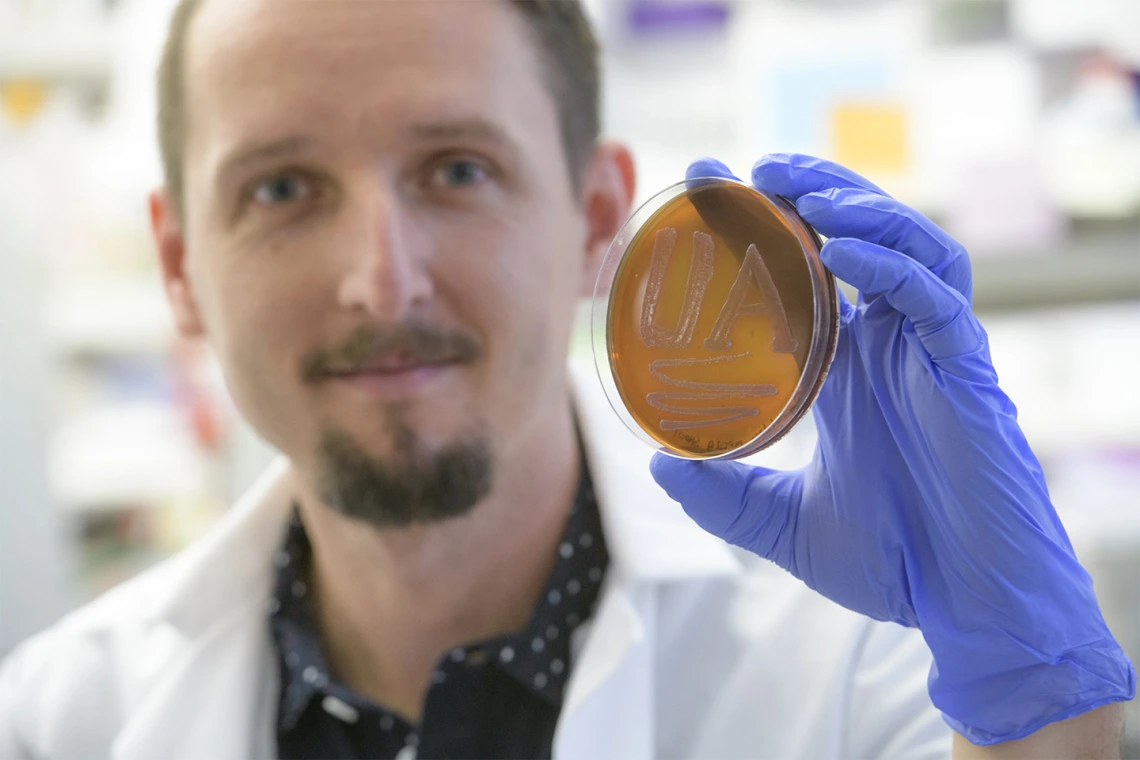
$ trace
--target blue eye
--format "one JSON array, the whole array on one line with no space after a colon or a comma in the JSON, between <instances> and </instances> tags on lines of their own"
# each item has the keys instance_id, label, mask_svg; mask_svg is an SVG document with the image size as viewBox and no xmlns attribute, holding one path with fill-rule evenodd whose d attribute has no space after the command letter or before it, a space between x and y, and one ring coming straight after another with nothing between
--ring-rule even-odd
<instances>
[{"instance_id":1,"label":"blue eye","mask_svg":"<svg viewBox=\"0 0 1140 760\"><path fill-rule=\"evenodd\" d=\"M287 175L283 175L270 178L258 184L254 192L254 198L257 202L269 205L278 205L288 203L304 197L308 194L308 187L303 181L296 177Z\"/></svg>"},{"instance_id":2,"label":"blue eye","mask_svg":"<svg viewBox=\"0 0 1140 760\"><path fill-rule=\"evenodd\" d=\"M434 178L438 184L451 187L462 187L472 185L486 178L487 170L479 163L467 160L456 160L448 163L437 169Z\"/></svg>"}]
</instances>

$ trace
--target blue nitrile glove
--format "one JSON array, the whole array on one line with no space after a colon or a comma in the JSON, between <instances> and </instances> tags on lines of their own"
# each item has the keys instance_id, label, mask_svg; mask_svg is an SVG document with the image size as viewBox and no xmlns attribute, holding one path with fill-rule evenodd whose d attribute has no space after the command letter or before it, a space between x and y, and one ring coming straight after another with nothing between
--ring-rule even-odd
<instances>
[{"instance_id":1,"label":"blue nitrile glove","mask_svg":"<svg viewBox=\"0 0 1140 760\"><path fill-rule=\"evenodd\" d=\"M729 461L700 462L657 455L652 464L653 477L706 531L773 561L831 600L864 615L920 628L935 658L928 682L931 698L952 728L977 745L1023 738L1051 722L1135 696L1135 672L1103 622L1088 574L1079 563L1050 500L1041 469L1017 423L1015 407L998 386L985 333L970 311L971 270L965 250L932 222L842 166L801 155L771 155L756 163L751 179L757 188L786 197L827 240L821 258L833 273L860 291L857 307L843 300L838 351L813 410L820 440L812 462L799 472L780 472ZM689 167L688 177L733 176L721 163L704 158Z\"/></svg>"}]
</instances>

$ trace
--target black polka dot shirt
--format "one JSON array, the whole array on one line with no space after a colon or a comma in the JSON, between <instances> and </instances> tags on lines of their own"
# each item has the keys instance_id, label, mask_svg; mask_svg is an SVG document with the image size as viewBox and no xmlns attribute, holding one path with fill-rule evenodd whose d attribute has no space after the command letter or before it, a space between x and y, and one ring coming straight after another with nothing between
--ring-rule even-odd
<instances>
[{"instance_id":1,"label":"black polka dot shirt","mask_svg":"<svg viewBox=\"0 0 1140 760\"><path fill-rule=\"evenodd\" d=\"M570 667L570 635L577 626L592 615L609 559L589 475L584 467L575 503L559 546L559 554L527 627L516 633L456 649L443 656L433 674L418 726L341 684L330 671L309 603L307 584L310 544L296 508L275 561L278 574L269 607L271 630L278 650L282 685L277 716L278 756L288 758L550 758L555 728Z\"/></svg>"}]
</instances>

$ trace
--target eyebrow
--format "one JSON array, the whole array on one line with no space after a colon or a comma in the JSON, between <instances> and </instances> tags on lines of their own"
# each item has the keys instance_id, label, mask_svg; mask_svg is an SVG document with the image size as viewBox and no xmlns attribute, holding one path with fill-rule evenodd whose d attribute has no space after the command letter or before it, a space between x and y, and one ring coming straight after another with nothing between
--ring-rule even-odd
<instances>
[{"instance_id":1,"label":"eyebrow","mask_svg":"<svg viewBox=\"0 0 1140 760\"><path fill-rule=\"evenodd\" d=\"M303 135L295 135L264 142L250 142L241 144L230 152L220 163L217 176L223 179L239 171L247 166L303 152L315 143L311 138Z\"/></svg>"},{"instance_id":2,"label":"eyebrow","mask_svg":"<svg viewBox=\"0 0 1140 760\"><path fill-rule=\"evenodd\" d=\"M417 138L429 140L441 140L463 138L475 139L509 145L513 145L513 140L499 127L485 120L476 118L413 124L410 129L411 134Z\"/></svg>"}]
</instances>

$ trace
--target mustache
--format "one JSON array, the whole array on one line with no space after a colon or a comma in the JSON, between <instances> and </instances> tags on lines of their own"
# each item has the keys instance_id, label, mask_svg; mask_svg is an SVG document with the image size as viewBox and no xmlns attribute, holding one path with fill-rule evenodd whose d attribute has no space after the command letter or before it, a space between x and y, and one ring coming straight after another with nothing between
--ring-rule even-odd
<instances>
[{"instance_id":1,"label":"mustache","mask_svg":"<svg viewBox=\"0 0 1140 760\"><path fill-rule=\"evenodd\" d=\"M463 332L439 329L420 321L402 325L387 327L364 325L357 328L337 347L316 349L304 357L301 364L301 376L306 383L314 383L331 374L351 372L364 369L377 360L393 354L399 354L407 361L414 363L472 362L482 356L482 349L478 340Z\"/></svg>"}]
</instances>

